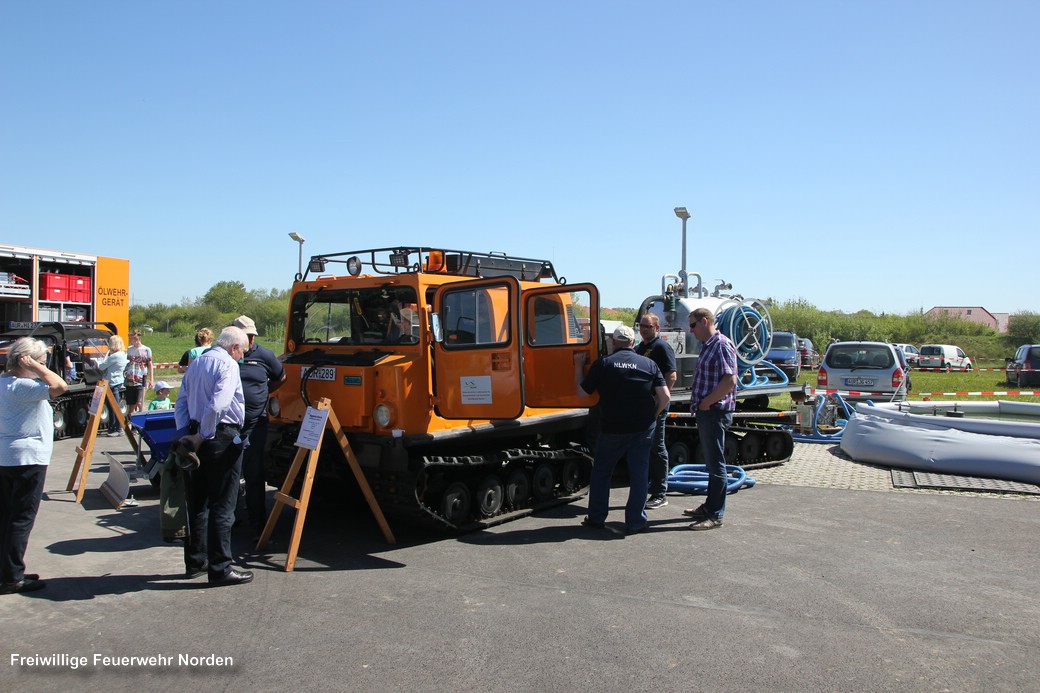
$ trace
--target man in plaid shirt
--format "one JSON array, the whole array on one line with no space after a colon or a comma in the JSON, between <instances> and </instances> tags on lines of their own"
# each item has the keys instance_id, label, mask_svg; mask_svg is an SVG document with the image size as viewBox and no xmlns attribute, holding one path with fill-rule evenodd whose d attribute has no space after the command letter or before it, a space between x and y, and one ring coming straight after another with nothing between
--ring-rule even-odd
<instances>
[{"instance_id":1,"label":"man in plaid shirt","mask_svg":"<svg viewBox=\"0 0 1040 693\"><path fill-rule=\"evenodd\" d=\"M713 312L705 308L696 308L690 316L690 326L694 335L702 344L691 391L691 412L695 414L700 444L708 474L708 487L705 502L699 507L685 510L684 514L696 520L689 527L693 530L707 530L721 527L725 509L727 478L724 449L726 431L732 423L732 413L735 408L735 391L737 380L737 367L736 350L733 342L715 328Z\"/></svg>"}]
</instances>

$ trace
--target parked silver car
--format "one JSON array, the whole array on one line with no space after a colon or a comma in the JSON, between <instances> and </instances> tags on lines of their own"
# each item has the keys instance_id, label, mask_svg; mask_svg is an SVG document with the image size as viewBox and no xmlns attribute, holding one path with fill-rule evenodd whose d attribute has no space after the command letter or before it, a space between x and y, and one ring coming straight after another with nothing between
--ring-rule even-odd
<instances>
[{"instance_id":1,"label":"parked silver car","mask_svg":"<svg viewBox=\"0 0 1040 693\"><path fill-rule=\"evenodd\" d=\"M839 391L846 399L857 401L872 399L889 401L906 399L909 383L905 359L901 358L892 344L881 342L836 342L829 346L817 373L818 388Z\"/></svg>"}]
</instances>

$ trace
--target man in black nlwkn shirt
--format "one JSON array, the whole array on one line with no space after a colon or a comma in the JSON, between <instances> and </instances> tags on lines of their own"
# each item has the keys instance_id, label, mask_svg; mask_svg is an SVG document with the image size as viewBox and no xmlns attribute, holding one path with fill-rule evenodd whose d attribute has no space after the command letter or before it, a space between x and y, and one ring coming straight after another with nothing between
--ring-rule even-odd
<instances>
[{"instance_id":1,"label":"man in black nlwkn shirt","mask_svg":"<svg viewBox=\"0 0 1040 693\"><path fill-rule=\"evenodd\" d=\"M233 325L245 331L249 339L249 347L239 364L245 403L245 423L241 434L246 446L243 455L242 471L246 490L245 499L250 529L258 538L265 525L267 513L263 463L263 455L267 433L267 418L266 411L269 395L285 381L286 375L282 364L271 350L254 343L257 333L255 322L243 314L234 320Z\"/></svg>"},{"instance_id":2,"label":"man in black nlwkn shirt","mask_svg":"<svg viewBox=\"0 0 1040 693\"><path fill-rule=\"evenodd\" d=\"M615 352L593 363L583 380L584 353L576 355L576 383L579 394L599 393L599 406L601 414L601 430L596 443L590 488L588 516L581 523L588 527L603 528L608 513L610 482L614 468L622 456L626 457L630 481L630 490L625 512L626 531L631 534L646 530L647 517L644 510L648 484L648 459L657 417L668 406L669 394L659 367L650 359L636 354L632 349L635 339L633 328L622 325L613 332Z\"/></svg>"}]
</instances>

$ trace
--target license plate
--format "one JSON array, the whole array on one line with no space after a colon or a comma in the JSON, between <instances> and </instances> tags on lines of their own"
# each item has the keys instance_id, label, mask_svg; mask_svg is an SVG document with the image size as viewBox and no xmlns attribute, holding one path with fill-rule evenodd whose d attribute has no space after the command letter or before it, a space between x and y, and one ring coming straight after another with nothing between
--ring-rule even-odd
<instances>
[{"instance_id":1,"label":"license plate","mask_svg":"<svg viewBox=\"0 0 1040 693\"><path fill-rule=\"evenodd\" d=\"M864 378L846 378L845 381L846 386L850 386L861 387L865 386L872 387L876 384L876 379Z\"/></svg>"},{"instance_id":2,"label":"license plate","mask_svg":"<svg viewBox=\"0 0 1040 693\"><path fill-rule=\"evenodd\" d=\"M308 380L327 381L336 381L336 369L333 367L313 367L308 372Z\"/></svg>"}]
</instances>

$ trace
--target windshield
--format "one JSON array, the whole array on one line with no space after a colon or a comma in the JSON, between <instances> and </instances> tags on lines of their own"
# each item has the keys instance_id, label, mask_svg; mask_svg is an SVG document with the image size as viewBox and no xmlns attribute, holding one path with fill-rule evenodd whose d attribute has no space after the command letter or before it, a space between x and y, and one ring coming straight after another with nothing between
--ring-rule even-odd
<instances>
[{"instance_id":1,"label":"windshield","mask_svg":"<svg viewBox=\"0 0 1040 693\"><path fill-rule=\"evenodd\" d=\"M796 350L796 340L795 336L789 333L774 333L771 348L775 350Z\"/></svg>"},{"instance_id":2,"label":"windshield","mask_svg":"<svg viewBox=\"0 0 1040 693\"><path fill-rule=\"evenodd\" d=\"M414 344L418 342L419 329L417 300L414 288L386 286L345 290L322 290L300 293L293 297L291 320L291 338L300 343L362 345Z\"/></svg>"}]
</instances>

